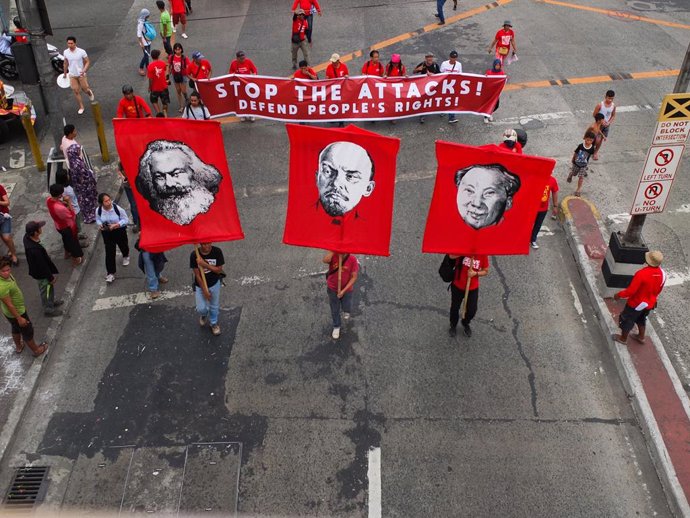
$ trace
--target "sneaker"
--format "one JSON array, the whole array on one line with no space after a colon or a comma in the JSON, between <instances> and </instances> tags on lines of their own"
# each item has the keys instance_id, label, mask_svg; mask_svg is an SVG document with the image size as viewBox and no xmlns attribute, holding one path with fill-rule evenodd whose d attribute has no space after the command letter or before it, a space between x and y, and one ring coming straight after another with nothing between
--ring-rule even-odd
<instances>
[{"instance_id":1,"label":"sneaker","mask_svg":"<svg viewBox=\"0 0 690 518\"><path fill-rule=\"evenodd\" d=\"M340 328L338 327L334 327L331 335L334 340L335 340L339 339L340 335Z\"/></svg>"},{"instance_id":2,"label":"sneaker","mask_svg":"<svg viewBox=\"0 0 690 518\"><path fill-rule=\"evenodd\" d=\"M129 256L125 256L127 257L123 257L123 261L122 262L123 266L128 266L130 264L130 260Z\"/></svg>"},{"instance_id":3,"label":"sneaker","mask_svg":"<svg viewBox=\"0 0 690 518\"><path fill-rule=\"evenodd\" d=\"M133 225L132 230L132 231L134 234L138 233L140 229L138 225Z\"/></svg>"},{"instance_id":4,"label":"sneaker","mask_svg":"<svg viewBox=\"0 0 690 518\"><path fill-rule=\"evenodd\" d=\"M106 283L110 283L114 282L115 278L116 277L112 274L107 274L105 278L106 282Z\"/></svg>"},{"instance_id":5,"label":"sneaker","mask_svg":"<svg viewBox=\"0 0 690 518\"><path fill-rule=\"evenodd\" d=\"M189 37L185 34L187 33L182 33L182 38L186 39Z\"/></svg>"},{"instance_id":6,"label":"sneaker","mask_svg":"<svg viewBox=\"0 0 690 518\"><path fill-rule=\"evenodd\" d=\"M217 336L221 334L221 330L218 324L216 324L211 326L212 335Z\"/></svg>"},{"instance_id":7,"label":"sneaker","mask_svg":"<svg viewBox=\"0 0 690 518\"><path fill-rule=\"evenodd\" d=\"M177 27L173 26L172 31L174 33L176 33L176 28Z\"/></svg>"},{"instance_id":8,"label":"sneaker","mask_svg":"<svg viewBox=\"0 0 690 518\"><path fill-rule=\"evenodd\" d=\"M78 114L80 115L84 113L85 109L83 108L79 108L78 110Z\"/></svg>"},{"instance_id":9,"label":"sneaker","mask_svg":"<svg viewBox=\"0 0 690 518\"><path fill-rule=\"evenodd\" d=\"M351 314L347 312L343 312L343 319L346 321L350 320L351 316Z\"/></svg>"},{"instance_id":10,"label":"sneaker","mask_svg":"<svg viewBox=\"0 0 690 518\"><path fill-rule=\"evenodd\" d=\"M91 102L92 100L92 103L95 99L95 96L92 90L91 92L88 96Z\"/></svg>"},{"instance_id":11,"label":"sneaker","mask_svg":"<svg viewBox=\"0 0 690 518\"><path fill-rule=\"evenodd\" d=\"M160 297L161 295L160 291L154 291L150 292L150 297L153 301L154 300Z\"/></svg>"},{"instance_id":12,"label":"sneaker","mask_svg":"<svg viewBox=\"0 0 690 518\"><path fill-rule=\"evenodd\" d=\"M445 21L440 21L436 24L439 25L445 25Z\"/></svg>"},{"instance_id":13,"label":"sneaker","mask_svg":"<svg viewBox=\"0 0 690 518\"><path fill-rule=\"evenodd\" d=\"M490 120L489 122L489 117L484 117L484 122L485 124L489 124Z\"/></svg>"},{"instance_id":14,"label":"sneaker","mask_svg":"<svg viewBox=\"0 0 690 518\"><path fill-rule=\"evenodd\" d=\"M489 122L494 122L494 120L493 116L489 116L488 118Z\"/></svg>"},{"instance_id":15,"label":"sneaker","mask_svg":"<svg viewBox=\"0 0 690 518\"><path fill-rule=\"evenodd\" d=\"M469 324L463 324L463 327L464 333L467 337L471 337L472 336L472 332L471 328Z\"/></svg>"},{"instance_id":16,"label":"sneaker","mask_svg":"<svg viewBox=\"0 0 690 518\"><path fill-rule=\"evenodd\" d=\"M159 283L164 284L168 283L169 281L169 279L167 277L161 276L158 279Z\"/></svg>"},{"instance_id":17,"label":"sneaker","mask_svg":"<svg viewBox=\"0 0 690 518\"><path fill-rule=\"evenodd\" d=\"M203 327L205 326L207 322L207 318L204 316L200 316L199 319L199 324L202 328Z\"/></svg>"},{"instance_id":18,"label":"sneaker","mask_svg":"<svg viewBox=\"0 0 690 518\"><path fill-rule=\"evenodd\" d=\"M425 117L420 117L419 122L420 124L424 124L425 122Z\"/></svg>"},{"instance_id":19,"label":"sneaker","mask_svg":"<svg viewBox=\"0 0 690 518\"><path fill-rule=\"evenodd\" d=\"M454 124L458 122L458 119L456 118L451 118L453 119L449 119L448 122L450 124Z\"/></svg>"},{"instance_id":20,"label":"sneaker","mask_svg":"<svg viewBox=\"0 0 690 518\"><path fill-rule=\"evenodd\" d=\"M540 248L536 241L534 241L530 243L531 248L535 249L539 249Z\"/></svg>"},{"instance_id":21,"label":"sneaker","mask_svg":"<svg viewBox=\"0 0 690 518\"><path fill-rule=\"evenodd\" d=\"M455 326L451 326L448 331L449 335L449 336L454 337L457 335L457 330Z\"/></svg>"},{"instance_id":22,"label":"sneaker","mask_svg":"<svg viewBox=\"0 0 690 518\"><path fill-rule=\"evenodd\" d=\"M251 117L248 117L249 122L255 122L255 120L256 120L254 116L249 116Z\"/></svg>"}]
</instances>

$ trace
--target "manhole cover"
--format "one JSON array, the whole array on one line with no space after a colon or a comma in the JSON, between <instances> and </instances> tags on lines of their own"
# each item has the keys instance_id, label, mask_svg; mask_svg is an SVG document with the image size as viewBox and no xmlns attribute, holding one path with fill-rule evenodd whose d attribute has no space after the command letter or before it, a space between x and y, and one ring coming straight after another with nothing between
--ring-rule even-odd
<instances>
[{"instance_id":1,"label":"manhole cover","mask_svg":"<svg viewBox=\"0 0 690 518\"><path fill-rule=\"evenodd\" d=\"M657 10L657 6L652 3L640 0L630 0L625 3L631 8L638 11L653 11Z\"/></svg>"},{"instance_id":2,"label":"manhole cover","mask_svg":"<svg viewBox=\"0 0 690 518\"><path fill-rule=\"evenodd\" d=\"M46 488L45 482L49 467L43 466L33 466L16 468L14 477L5 497L4 501L4 505L7 510L22 511L20 510L30 511L37 502L41 502L45 496Z\"/></svg>"}]
</instances>

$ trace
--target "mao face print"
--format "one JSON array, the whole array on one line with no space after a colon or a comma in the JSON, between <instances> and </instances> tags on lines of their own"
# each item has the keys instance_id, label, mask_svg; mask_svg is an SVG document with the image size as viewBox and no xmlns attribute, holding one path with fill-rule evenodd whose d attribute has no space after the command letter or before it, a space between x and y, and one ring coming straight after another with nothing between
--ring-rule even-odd
<instances>
[{"instance_id":1,"label":"mao face print","mask_svg":"<svg viewBox=\"0 0 690 518\"><path fill-rule=\"evenodd\" d=\"M457 189L456 201L458 212L466 224L475 229L479 229L500 223L505 212L512 207L513 197L520 187L520 178L497 163L490 165L474 165L458 171L455 176L455 182Z\"/></svg>"}]
</instances>

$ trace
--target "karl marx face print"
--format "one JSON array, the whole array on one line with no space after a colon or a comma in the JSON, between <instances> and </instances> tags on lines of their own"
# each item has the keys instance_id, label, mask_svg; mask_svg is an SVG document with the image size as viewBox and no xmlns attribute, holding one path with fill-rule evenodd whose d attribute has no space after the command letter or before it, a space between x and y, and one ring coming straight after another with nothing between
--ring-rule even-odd
<instances>
[{"instance_id":1,"label":"karl marx face print","mask_svg":"<svg viewBox=\"0 0 690 518\"><path fill-rule=\"evenodd\" d=\"M457 207L460 215L466 224L475 229L481 229L498 223L502 220L504 213L512 207L513 197L520 187L521 182L519 177L498 164L489 165L474 165L457 171L455 175L455 182L457 189Z\"/></svg>"},{"instance_id":2,"label":"karl marx face print","mask_svg":"<svg viewBox=\"0 0 690 518\"><path fill-rule=\"evenodd\" d=\"M355 208L363 197L371 196L375 186L374 177L374 163L368 153L362 146L349 142L338 141L330 144L320 151L318 169L316 173L316 180L320 202L326 213L332 216L341 216Z\"/></svg>"},{"instance_id":3,"label":"karl marx face print","mask_svg":"<svg viewBox=\"0 0 690 518\"><path fill-rule=\"evenodd\" d=\"M136 188L149 203L151 209L178 225L188 225L200 214L207 213L214 201L223 175L212 165L204 163L189 146L181 142L166 140L157 140L149 143L139 162L139 170L136 179Z\"/></svg>"}]
</instances>

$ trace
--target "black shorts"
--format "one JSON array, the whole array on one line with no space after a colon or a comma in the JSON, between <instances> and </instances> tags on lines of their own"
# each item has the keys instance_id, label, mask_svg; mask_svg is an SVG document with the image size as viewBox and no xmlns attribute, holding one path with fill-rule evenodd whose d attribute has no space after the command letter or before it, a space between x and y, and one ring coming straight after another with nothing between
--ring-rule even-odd
<instances>
[{"instance_id":1,"label":"black shorts","mask_svg":"<svg viewBox=\"0 0 690 518\"><path fill-rule=\"evenodd\" d=\"M173 82L177 84L181 84L185 82L185 76L181 74L174 74L173 72L172 76Z\"/></svg>"},{"instance_id":2,"label":"black shorts","mask_svg":"<svg viewBox=\"0 0 690 518\"><path fill-rule=\"evenodd\" d=\"M150 92L150 103L157 103L159 98L163 105L168 105L170 102L169 92L167 88L166 90L158 92Z\"/></svg>"},{"instance_id":3,"label":"black shorts","mask_svg":"<svg viewBox=\"0 0 690 518\"><path fill-rule=\"evenodd\" d=\"M645 327L647 318L651 310L649 309L645 309L638 311L626 304L619 317L619 326L623 332L630 332L636 324Z\"/></svg>"},{"instance_id":4,"label":"black shorts","mask_svg":"<svg viewBox=\"0 0 690 518\"><path fill-rule=\"evenodd\" d=\"M12 331L10 332L14 335L20 335L26 343L34 338L34 329L26 311L21 316L28 321L28 325L25 327L20 326L17 319L13 317L6 317L9 322L10 322Z\"/></svg>"}]
</instances>

